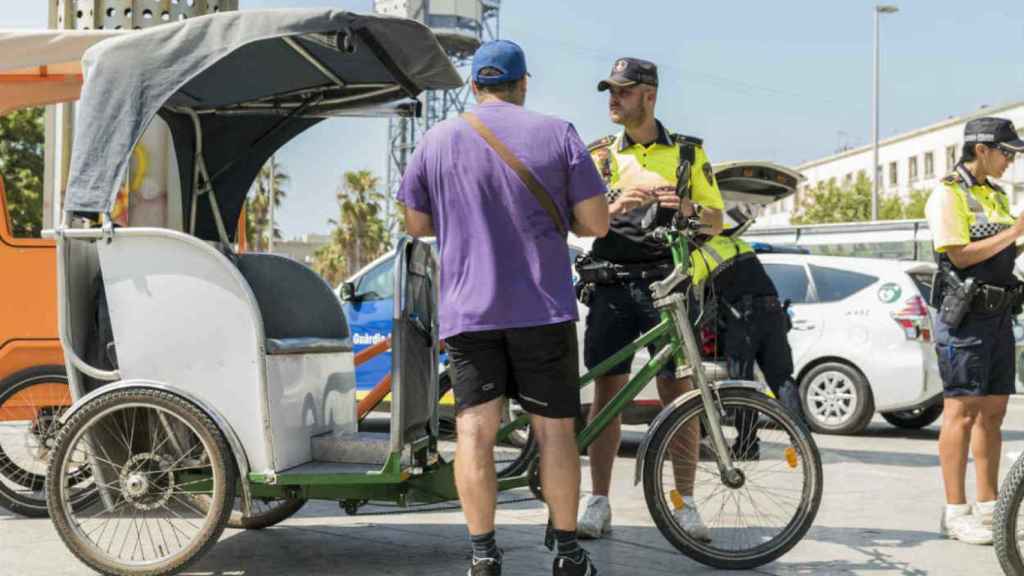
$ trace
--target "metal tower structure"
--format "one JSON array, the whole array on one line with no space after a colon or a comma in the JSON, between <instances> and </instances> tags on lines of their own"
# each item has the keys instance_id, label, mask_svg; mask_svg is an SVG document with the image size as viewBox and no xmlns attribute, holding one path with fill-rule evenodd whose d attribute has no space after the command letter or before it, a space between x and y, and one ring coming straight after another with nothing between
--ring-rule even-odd
<instances>
[{"instance_id":1,"label":"metal tower structure","mask_svg":"<svg viewBox=\"0 0 1024 576\"><path fill-rule=\"evenodd\" d=\"M464 112L471 94L468 80L471 57L482 42L497 39L500 33L499 20L500 0L375 0L375 13L417 19L432 29L454 65L467 80L461 88L454 90L425 92L422 96L422 117L393 119L388 123L387 214L391 214L392 202L408 160L423 134L435 124L449 117Z\"/></svg>"}]
</instances>

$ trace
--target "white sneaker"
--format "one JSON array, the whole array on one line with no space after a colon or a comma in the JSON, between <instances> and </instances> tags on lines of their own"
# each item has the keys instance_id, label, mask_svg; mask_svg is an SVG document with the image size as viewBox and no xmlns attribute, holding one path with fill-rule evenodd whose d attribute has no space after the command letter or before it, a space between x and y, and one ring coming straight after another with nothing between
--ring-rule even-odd
<instances>
[{"instance_id":1,"label":"white sneaker","mask_svg":"<svg viewBox=\"0 0 1024 576\"><path fill-rule=\"evenodd\" d=\"M993 517L997 501L993 500L988 502L977 502L972 507L972 515L981 521L983 526L991 530L993 525Z\"/></svg>"},{"instance_id":2,"label":"white sneaker","mask_svg":"<svg viewBox=\"0 0 1024 576\"><path fill-rule=\"evenodd\" d=\"M692 497L684 497L684 504L683 508L673 511L673 515L681 528L694 538L706 542L710 542L711 540L709 529L705 525L693 500Z\"/></svg>"},{"instance_id":3,"label":"white sneaker","mask_svg":"<svg viewBox=\"0 0 1024 576\"><path fill-rule=\"evenodd\" d=\"M990 545L993 541L993 535L991 527L986 527L982 519L970 514L970 507L963 504L963 508L957 507L948 507L944 510L940 525L940 533L946 537L970 544L983 545Z\"/></svg>"},{"instance_id":4,"label":"white sneaker","mask_svg":"<svg viewBox=\"0 0 1024 576\"><path fill-rule=\"evenodd\" d=\"M582 539L598 539L611 531L611 513L610 504L607 496L592 495L588 499L586 506L580 515L577 522L577 536Z\"/></svg>"}]
</instances>

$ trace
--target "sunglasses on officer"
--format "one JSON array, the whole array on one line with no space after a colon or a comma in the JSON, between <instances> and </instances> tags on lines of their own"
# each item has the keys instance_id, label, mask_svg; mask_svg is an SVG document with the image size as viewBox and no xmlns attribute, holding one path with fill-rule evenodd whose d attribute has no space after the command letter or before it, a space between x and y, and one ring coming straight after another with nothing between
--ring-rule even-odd
<instances>
[{"instance_id":1,"label":"sunglasses on officer","mask_svg":"<svg viewBox=\"0 0 1024 576\"><path fill-rule=\"evenodd\" d=\"M1001 153L1009 162L1013 162L1016 156L1016 152L1006 149L1000 146L996 145L997 146L986 146L989 148L997 151Z\"/></svg>"}]
</instances>

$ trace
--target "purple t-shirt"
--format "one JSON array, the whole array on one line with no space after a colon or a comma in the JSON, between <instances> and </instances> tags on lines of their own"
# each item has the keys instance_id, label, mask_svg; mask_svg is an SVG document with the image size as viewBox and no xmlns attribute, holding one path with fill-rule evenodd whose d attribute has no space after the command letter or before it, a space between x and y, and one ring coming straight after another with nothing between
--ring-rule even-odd
<instances>
[{"instance_id":1,"label":"purple t-shirt","mask_svg":"<svg viewBox=\"0 0 1024 576\"><path fill-rule=\"evenodd\" d=\"M408 164L396 198L407 207L431 215L440 250L440 338L465 332L545 325L578 319L567 245L549 215L514 172L462 118L453 118L436 125L425 135ZM475 114L529 169L553 199L568 229L574 204L604 192L605 186L572 124L507 103L491 102L476 106Z\"/></svg>"}]
</instances>

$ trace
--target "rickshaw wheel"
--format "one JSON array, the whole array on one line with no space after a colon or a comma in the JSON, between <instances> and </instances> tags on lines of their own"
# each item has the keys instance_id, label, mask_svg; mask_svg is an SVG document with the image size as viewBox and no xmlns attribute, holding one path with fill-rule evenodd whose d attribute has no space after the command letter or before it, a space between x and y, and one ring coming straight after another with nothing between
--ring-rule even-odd
<instances>
[{"instance_id":1,"label":"rickshaw wheel","mask_svg":"<svg viewBox=\"0 0 1024 576\"><path fill-rule=\"evenodd\" d=\"M45 482L48 458L60 424L60 418L71 402L65 368L56 365L34 367L15 373L0 381L0 507L28 517L39 518L48 516L45 491ZM82 470L70 482L77 484L88 480L88 470ZM83 502L95 494L83 494Z\"/></svg>"},{"instance_id":2,"label":"rickshaw wheel","mask_svg":"<svg viewBox=\"0 0 1024 576\"><path fill-rule=\"evenodd\" d=\"M244 514L241 509L241 498L235 498L235 505L227 522L226 526L233 529L258 530L273 526L289 518L299 511L306 503L308 499L295 497L275 498L263 498L253 497L252 502L252 508L249 515ZM195 498L197 505L205 509L208 505L209 499L205 496L199 496Z\"/></svg>"},{"instance_id":3,"label":"rickshaw wheel","mask_svg":"<svg viewBox=\"0 0 1024 576\"><path fill-rule=\"evenodd\" d=\"M131 576L153 576L180 572L204 554L218 540L231 514L238 477L231 451L216 424L193 404L169 392L150 389L125 389L98 396L77 410L60 430L52 453L47 478L47 504L57 532L73 554L93 569L104 574ZM69 470L85 465L90 467L98 498L89 506L79 509L73 506L77 488L66 483ZM195 505L195 496L207 496L209 505L203 510Z\"/></svg>"}]
</instances>

